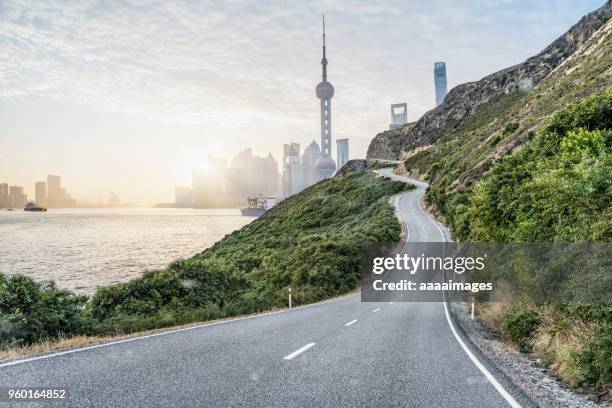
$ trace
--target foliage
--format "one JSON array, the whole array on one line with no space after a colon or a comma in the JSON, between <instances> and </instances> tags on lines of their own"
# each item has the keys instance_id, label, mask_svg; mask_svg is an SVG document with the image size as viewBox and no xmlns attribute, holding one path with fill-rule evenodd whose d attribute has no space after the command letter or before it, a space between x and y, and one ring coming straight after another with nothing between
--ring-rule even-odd
<instances>
[{"instance_id":1,"label":"foliage","mask_svg":"<svg viewBox=\"0 0 612 408\"><path fill-rule=\"evenodd\" d=\"M0 274L0 346L14 346L47 340L76 332L81 332L87 328L88 322L82 312L82 308L87 297L75 295L67 291L58 289L52 282L44 283L38 283L28 277L17 275L9 277Z\"/></svg>"},{"instance_id":2,"label":"foliage","mask_svg":"<svg viewBox=\"0 0 612 408\"><path fill-rule=\"evenodd\" d=\"M502 327L508 336L524 351L530 351L531 347L530 340L539 322L537 313L526 306L526 305L518 303L511 308L506 314L502 322Z\"/></svg>"},{"instance_id":3,"label":"foliage","mask_svg":"<svg viewBox=\"0 0 612 408\"><path fill-rule=\"evenodd\" d=\"M592 339L585 344L582 350L575 354L575 365L577 373L577 386L585 386L594 385L602 388L608 386L612 383L612 337L610 333L612 330L612 325L609 321L604 325L597 325L593 331Z\"/></svg>"},{"instance_id":4,"label":"foliage","mask_svg":"<svg viewBox=\"0 0 612 408\"><path fill-rule=\"evenodd\" d=\"M176 261L163 270L148 272L141 277L123 283L99 288L90 299L57 289L53 283L40 284L27 277L16 275L8 278L0 274L0 345L5 347L76 335L125 333L255 312L285 306L288 287L293 288L294 304L304 304L348 292L356 287L361 277L361 266L371 251L399 241L401 229L389 200L392 195L415 187L378 176L369 171L350 171L342 175L322 181L300 193L281 202L266 214L192 258Z\"/></svg>"},{"instance_id":5,"label":"foliage","mask_svg":"<svg viewBox=\"0 0 612 408\"><path fill-rule=\"evenodd\" d=\"M494 242L574 242L611 241L612 232L612 86L581 101L568 105L553 115L538 133L518 152L503 158L493 165L473 184L449 193L446 187L454 181L449 172L432 189L428 198L444 212L458 239ZM529 351L535 346L558 371L567 382L576 386L606 388L612 381L612 317L610 301L582 304L578 302L543 301L536 294L542 283L555 277L555 261L547 268L541 268L535 274L528 267L510 283L515 297L529 300L529 306L517 299L503 317L501 326L505 334L523 351ZM600 268L588 273L586 269L575 271L562 280L545 283L544 287L554 288L566 299L590 297L603 300L610 289L610 272ZM607 248L602 246L580 253L567 254L576 264L590 265L589 258L605 259ZM533 340L536 334L544 341ZM552 259L559 261L558 253ZM605 253L596 253L597 248Z\"/></svg>"},{"instance_id":6,"label":"foliage","mask_svg":"<svg viewBox=\"0 0 612 408\"><path fill-rule=\"evenodd\" d=\"M511 122L507 124L503 131L504 134L506 135L514 133L518 128L519 128L520 124L516 122Z\"/></svg>"},{"instance_id":7,"label":"foliage","mask_svg":"<svg viewBox=\"0 0 612 408\"><path fill-rule=\"evenodd\" d=\"M452 218L462 238L484 241L497 241L506 242L610 240L612 236L612 188L610 184L612 177L612 87L579 103L570 105L553 116L549 122L525 148L516 154L505 158L498 163L467 192L467 200L463 198L464 207L458 208L462 203L455 198L446 203L447 210L455 214L465 214L464 219Z\"/></svg>"}]
</instances>

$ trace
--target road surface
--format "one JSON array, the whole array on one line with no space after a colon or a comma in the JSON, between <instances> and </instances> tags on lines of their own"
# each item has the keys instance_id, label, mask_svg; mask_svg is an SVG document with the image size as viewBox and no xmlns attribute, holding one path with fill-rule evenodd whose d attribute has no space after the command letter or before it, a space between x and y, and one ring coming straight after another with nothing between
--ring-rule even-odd
<instances>
[{"instance_id":1,"label":"road surface","mask_svg":"<svg viewBox=\"0 0 612 408\"><path fill-rule=\"evenodd\" d=\"M443 303L362 303L358 294L321 304L263 316L240 319L124 341L0 365L0 387L48 387L66 389L69 397L61 406L88 407L291 407L501 407L530 405L512 385L466 347L448 317ZM409 241L422 242L448 240L450 235L421 209L419 202L427 184L417 182L417 190L402 194L396 201L397 209L407 223ZM0 401L0 406L28 406L24 402L18 405ZM385 175L407 181L383 169Z\"/></svg>"}]
</instances>

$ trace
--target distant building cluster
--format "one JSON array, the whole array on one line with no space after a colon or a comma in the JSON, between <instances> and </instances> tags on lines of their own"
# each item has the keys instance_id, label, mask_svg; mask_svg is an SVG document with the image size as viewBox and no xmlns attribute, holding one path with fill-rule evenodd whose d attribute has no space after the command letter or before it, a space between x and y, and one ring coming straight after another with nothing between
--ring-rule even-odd
<instances>
[{"instance_id":1,"label":"distant building cluster","mask_svg":"<svg viewBox=\"0 0 612 408\"><path fill-rule=\"evenodd\" d=\"M336 140L337 160L332 157L331 111L331 100L334 95L334 87L327 79L327 64L325 38L325 23L323 19L323 35L322 80L315 88L316 97L320 100L320 144L313 140L301 153L299 143L292 143L283 145L283 154L281 166L282 172L280 176L278 164L270 153L266 158L253 155L251 149L244 150L236 156L228 167L227 160L208 156L208 168L193 170L191 188L183 186L175 188L174 207L217 208L244 205L249 197L261 196L274 196L280 199L285 198L297 193L321 180L330 177L348 161L349 153L349 140L345 138Z\"/></svg>"},{"instance_id":2,"label":"distant building cluster","mask_svg":"<svg viewBox=\"0 0 612 408\"><path fill-rule=\"evenodd\" d=\"M247 148L234 157L228 165L229 160L208 155L206 168L192 170L192 187L180 186L175 188L175 194L174 207L213 208L223 208L240 206L245 204L248 198L259 194L266 195L277 195L279 191L279 171L277 162L270 153L267 157L260 157L253 154L251 149Z\"/></svg>"},{"instance_id":3,"label":"distant building cluster","mask_svg":"<svg viewBox=\"0 0 612 408\"><path fill-rule=\"evenodd\" d=\"M436 106L438 106L442 104L448 92L447 89L447 79L445 62L434 62L434 82ZM407 123L408 123L407 103L391 104L391 122L388 129L396 129Z\"/></svg>"},{"instance_id":4,"label":"distant building cluster","mask_svg":"<svg viewBox=\"0 0 612 408\"><path fill-rule=\"evenodd\" d=\"M56 175L48 175L47 181L40 181L35 183L34 189L35 195L34 200L38 205L53 208L77 207L77 200L73 198L61 185L61 177ZM28 197L23 191L23 187L19 186L10 186L6 183L0 183L0 208L23 208L28 201Z\"/></svg>"},{"instance_id":5,"label":"distant building cluster","mask_svg":"<svg viewBox=\"0 0 612 408\"><path fill-rule=\"evenodd\" d=\"M336 143L337 155L337 161L332 158L331 109L331 101L335 91L333 86L327 79L327 69L328 61L326 57L325 30L325 22L323 18L323 56L321 61L322 69L322 80L315 88L316 97L320 100L320 116L321 120L320 129L321 145L313 140L300 155L300 143L284 144L283 155L282 197L285 198L297 193L321 180L330 177L348 161L349 152L348 147L349 143L348 139L338 139Z\"/></svg>"},{"instance_id":6,"label":"distant building cluster","mask_svg":"<svg viewBox=\"0 0 612 408\"><path fill-rule=\"evenodd\" d=\"M27 201L27 195L23 191L23 187L19 186L10 186L6 183L0 183L0 208L16 208L23 207Z\"/></svg>"},{"instance_id":7,"label":"distant building cluster","mask_svg":"<svg viewBox=\"0 0 612 408\"><path fill-rule=\"evenodd\" d=\"M63 208L120 206L121 204L119 197L116 193L111 193L110 198L107 202L101 202L91 203L84 200L78 200L72 197L70 193L62 185L60 175L48 175L46 181L39 181L34 183L34 196L33 201L39 206L49 208ZM23 208L28 201L27 197L22 186L10 186L6 183L0 183L0 208ZM32 196L28 199L32 201Z\"/></svg>"},{"instance_id":8,"label":"distant building cluster","mask_svg":"<svg viewBox=\"0 0 612 408\"><path fill-rule=\"evenodd\" d=\"M319 145L313 140L306 148L300 156L300 143L285 144L283 154L282 196L285 198L297 193L319 181L321 177L317 167L317 163L321 157L321 150Z\"/></svg>"}]
</instances>

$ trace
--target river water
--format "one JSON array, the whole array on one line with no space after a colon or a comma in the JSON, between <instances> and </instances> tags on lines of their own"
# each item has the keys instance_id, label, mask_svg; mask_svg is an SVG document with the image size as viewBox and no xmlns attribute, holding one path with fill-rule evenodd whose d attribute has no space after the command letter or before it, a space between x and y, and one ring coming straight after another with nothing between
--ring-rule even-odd
<instances>
[{"instance_id":1,"label":"river water","mask_svg":"<svg viewBox=\"0 0 612 408\"><path fill-rule=\"evenodd\" d=\"M0 272L7 274L21 273L40 281L53 280L61 287L81 293L92 293L96 287L125 281L141 275L144 271L163 268L174 260L189 257L203 250L233 231L252 221L253 217L242 217L238 209L171 209L137 208L101 208L97 209L50 209L45 213L0 210Z\"/></svg>"}]
</instances>

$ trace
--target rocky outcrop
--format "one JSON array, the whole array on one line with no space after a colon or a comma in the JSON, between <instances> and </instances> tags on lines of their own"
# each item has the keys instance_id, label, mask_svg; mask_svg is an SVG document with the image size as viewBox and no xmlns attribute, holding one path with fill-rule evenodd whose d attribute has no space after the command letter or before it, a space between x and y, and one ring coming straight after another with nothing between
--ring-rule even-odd
<instances>
[{"instance_id":1,"label":"rocky outcrop","mask_svg":"<svg viewBox=\"0 0 612 408\"><path fill-rule=\"evenodd\" d=\"M462 119L474 112L477 107L500 95L523 91L529 91L535 87L573 53L612 17L612 0L608 0L601 8L585 16L565 33L537 55L528 59L522 63L487 76L479 81L459 85L450 91L442 104L423 115L417 122L406 125L398 129L382 132L373 139L368 149L367 158L390 159L401 160L406 152L422 146L434 144L440 138L457 126Z\"/></svg>"},{"instance_id":2,"label":"rocky outcrop","mask_svg":"<svg viewBox=\"0 0 612 408\"><path fill-rule=\"evenodd\" d=\"M393 162L385 160L365 159L354 159L348 161L344 166L335 173L335 176L339 176L350 173L357 172L362 172L367 170L371 170L380 168L393 166L398 164L398 162Z\"/></svg>"}]
</instances>

